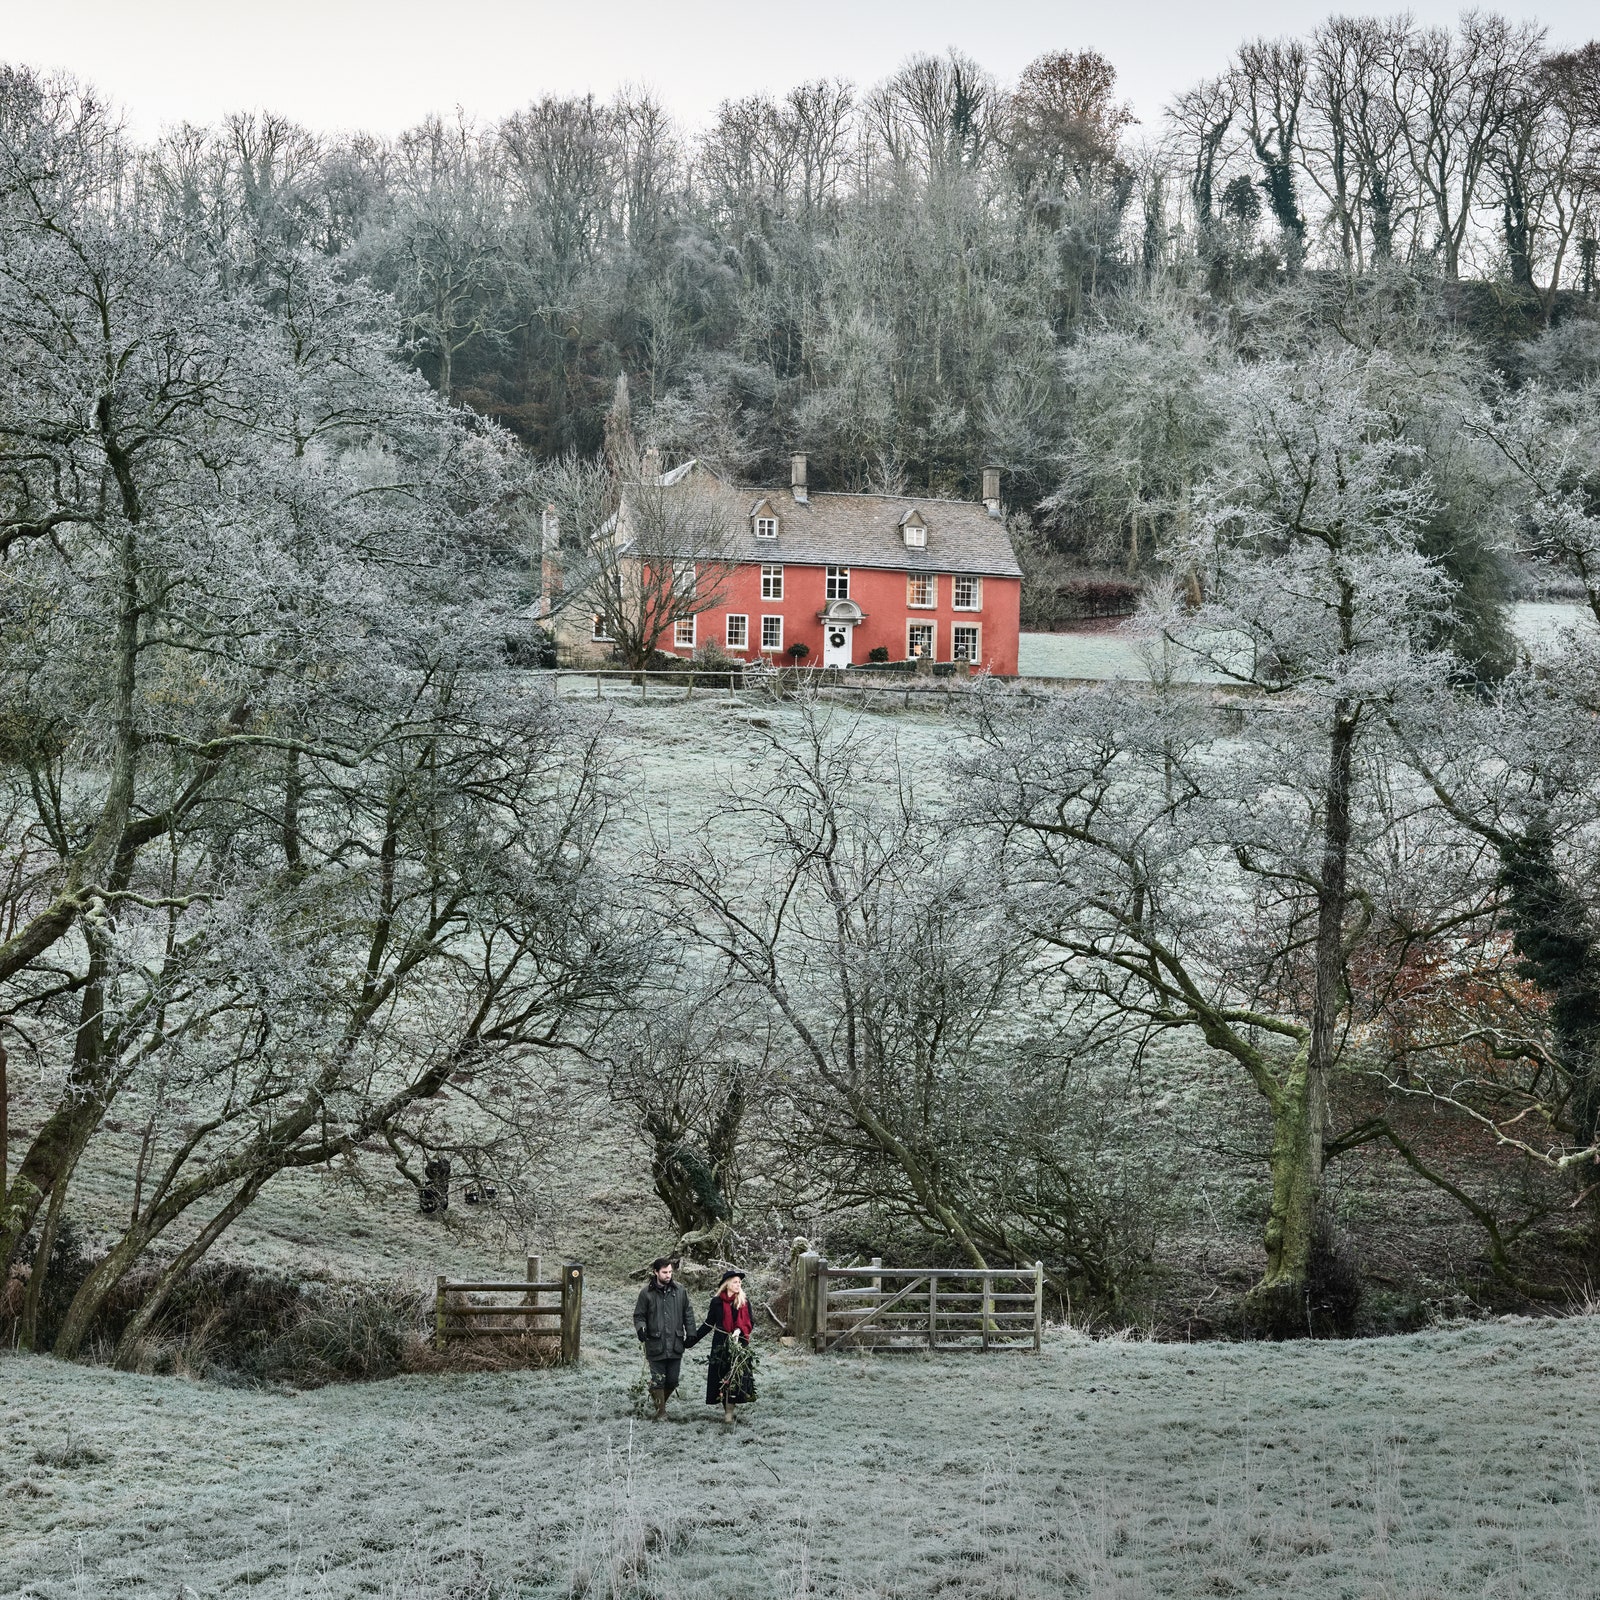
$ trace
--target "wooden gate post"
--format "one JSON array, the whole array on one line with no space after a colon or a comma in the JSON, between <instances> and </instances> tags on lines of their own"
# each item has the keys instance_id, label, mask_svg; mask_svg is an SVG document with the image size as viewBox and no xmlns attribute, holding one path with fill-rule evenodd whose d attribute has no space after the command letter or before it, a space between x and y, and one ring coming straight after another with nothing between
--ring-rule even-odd
<instances>
[{"instance_id":1,"label":"wooden gate post","mask_svg":"<svg viewBox=\"0 0 1600 1600\"><path fill-rule=\"evenodd\" d=\"M873 1293L870 1304L874 1310L882 1304L884 1299L883 1286L883 1281L881 1277L876 1277L871 1280L871 1286ZM883 1264L883 1258L879 1256L870 1257L869 1265L874 1268L881 1268ZM875 1347L880 1341L879 1330L874 1330L870 1341Z\"/></svg>"},{"instance_id":2,"label":"wooden gate post","mask_svg":"<svg viewBox=\"0 0 1600 1600\"><path fill-rule=\"evenodd\" d=\"M817 1271L820 1257L817 1252L808 1250L797 1255L791 1279L790 1302L790 1326L798 1343L808 1347L812 1346L816 1325Z\"/></svg>"},{"instance_id":3,"label":"wooden gate post","mask_svg":"<svg viewBox=\"0 0 1600 1600\"><path fill-rule=\"evenodd\" d=\"M1042 1261L1036 1261L1034 1269L1035 1286L1034 1291L1034 1318L1033 1341L1035 1354L1041 1352L1044 1273Z\"/></svg>"},{"instance_id":4,"label":"wooden gate post","mask_svg":"<svg viewBox=\"0 0 1600 1600\"><path fill-rule=\"evenodd\" d=\"M436 1347L442 1347L447 1339L446 1314L446 1278L440 1274L437 1278L435 1310L435 1337Z\"/></svg>"},{"instance_id":5,"label":"wooden gate post","mask_svg":"<svg viewBox=\"0 0 1600 1600\"><path fill-rule=\"evenodd\" d=\"M561 1297L561 1365L576 1365L579 1359L583 1289L583 1267L579 1264L568 1264L563 1270Z\"/></svg>"},{"instance_id":6,"label":"wooden gate post","mask_svg":"<svg viewBox=\"0 0 1600 1600\"><path fill-rule=\"evenodd\" d=\"M813 1346L817 1352L825 1351L827 1345L828 1323L828 1264L826 1258L819 1257L816 1269L816 1301Z\"/></svg>"},{"instance_id":7,"label":"wooden gate post","mask_svg":"<svg viewBox=\"0 0 1600 1600\"><path fill-rule=\"evenodd\" d=\"M986 1271L982 1277L982 1348L988 1350L990 1343L991 1328L993 1319L993 1279Z\"/></svg>"}]
</instances>

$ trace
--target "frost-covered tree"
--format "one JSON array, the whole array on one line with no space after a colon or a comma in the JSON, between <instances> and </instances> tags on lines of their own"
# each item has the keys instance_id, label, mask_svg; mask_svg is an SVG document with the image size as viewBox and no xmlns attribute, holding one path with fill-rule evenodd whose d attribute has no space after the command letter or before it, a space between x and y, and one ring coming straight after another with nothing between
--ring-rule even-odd
<instances>
[{"instance_id":1,"label":"frost-covered tree","mask_svg":"<svg viewBox=\"0 0 1600 1600\"><path fill-rule=\"evenodd\" d=\"M1213 380L1224 352L1200 330L1177 300L1154 296L1125 308L1115 321L1079 341L1061 359L1062 437L1057 448L1060 482L1040 505L1046 524L1094 558L1121 556L1131 571L1140 570L1190 517L1192 490L1210 469L1211 453L1227 422L1219 387Z\"/></svg>"},{"instance_id":2,"label":"frost-covered tree","mask_svg":"<svg viewBox=\"0 0 1600 1600\"><path fill-rule=\"evenodd\" d=\"M1600 656L1590 629L1575 630L1512 674L1487 698L1418 693L1396 707L1392 720L1401 757L1419 781L1419 809L1432 801L1434 868L1457 859L1456 917L1447 936L1419 949L1418 1025L1409 1025L1409 1048L1391 1090L1450 1108L1498 1147L1547 1169L1573 1174L1588 1198L1600 1137L1600 905L1593 874L1600 803L1600 752L1595 713L1600 701ZM1491 1260L1509 1275L1504 1245L1490 1233Z\"/></svg>"},{"instance_id":3,"label":"frost-covered tree","mask_svg":"<svg viewBox=\"0 0 1600 1600\"><path fill-rule=\"evenodd\" d=\"M799 741L773 744L773 779L758 793L729 797L722 826L658 857L655 878L674 924L767 1022L768 1089L750 1089L788 1105L796 1163L820 1182L830 1208L864 1207L943 1242L973 1264L1048 1262L1057 1285L1073 1281L1111 1302L1122 1285L1120 1249L1138 1203L1118 1191L1118 1175L1090 1153L1098 1133L1087 1071L1050 1017L1030 1005L1032 937L1006 921L1006 908L990 891L980 856L951 839L901 766L873 758L857 733L815 707L806 709Z\"/></svg>"},{"instance_id":4,"label":"frost-covered tree","mask_svg":"<svg viewBox=\"0 0 1600 1600\"><path fill-rule=\"evenodd\" d=\"M1074 993L1148 1031L1189 1030L1235 1060L1270 1112L1272 1193L1265 1234L1267 1268L1253 1298L1257 1313L1283 1326L1304 1325L1307 1275L1318 1225L1329 1080L1351 1018L1350 960L1368 936L1382 882L1359 868L1384 820L1371 801L1364 754L1395 694L1442 668L1418 643L1428 618L1448 606L1448 583L1417 547L1432 497L1404 435L1404 417L1386 403L1385 362L1335 354L1301 368L1267 367L1230 375L1230 425L1217 468L1197 491L1194 523L1165 547L1172 570L1192 574L1204 600L1160 613L1165 651L1215 677L1260 691L1235 736L1205 693L1157 675L1155 685L1070 697L1041 715L998 704L985 725L985 751L971 766L980 815L1001 829L1019 917L1032 934L1063 953L1062 973Z\"/></svg>"},{"instance_id":5,"label":"frost-covered tree","mask_svg":"<svg viewBox=\"0 0 1600 1600\"><path fill-rule=\"evenodd\" d=\"M620 377L607 424L605 460L596 462L571 455L543 470L539 484L568 551L561 601L583 606L629 668L643 670L673 627L717 605L737 564L735 516L727 486L697 461L663 474L657 450L640 450L632 431L626 378Z\"/></svg>"},{"instance_id":6,"label":"frost-covered tree","mask_svg":"<svg viewBox=\"0 0 1600 1600\"><path fill-rule=\"evenodd\" d=\"M1566 389L1553 389L1536 382L1497 397L1494 403L1469 420L1472 428L1504 458L1514 478L1512 507L1524 520L1523 543L1528 555L1578 580L1591 611L1600 621L1600 409L1600 381L1591 379Z\"/></svg>"},{"instance_id":7,"label":"frost-covered tree","mask_svg":"<svg viewBox=\"0 0 1600 1600\"><path fill-rule=\"evenodd\" d=\"M0 118L0 317L8 331L0 383L0 774L12 827L3 841L8 920L0 947L0 1014L30 1071L32 1121L0 1211L0 1263L44 1216L43 1263L79 1157L113 1102L126 1094L151 1117L150 1174L128 1233L86 1287L63 1335L72 1349L105 1291L192 1205L211 1210L192 1247L203 1250L271 1175L318 1143L333 1157L395 1126L489 1035L522 1046L553 1043L594 992L615 943L585 896L598 767L565 747L559 719L508 714L482 686L503 648L493 574L516 533L518 472L502 436L447 406L394 357L391 304L302 249L273 250L246 281L224 281L213 251L183 252L124 207L122 150L97 105L70 85L10 82Z\"/></svg>"}]
</instances>

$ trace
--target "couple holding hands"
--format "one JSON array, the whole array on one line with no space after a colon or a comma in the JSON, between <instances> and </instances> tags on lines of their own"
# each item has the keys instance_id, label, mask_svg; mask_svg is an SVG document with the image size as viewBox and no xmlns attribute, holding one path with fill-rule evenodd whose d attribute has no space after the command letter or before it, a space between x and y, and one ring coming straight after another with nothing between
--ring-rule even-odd
<instances>
[{"instance_id":1,"label":"couple holding hands","mask_svg":"<svg viewBox=\"0 0 1600 1600\"><path fill-rule=\"evenodd\" d=\"M752 1344L753 1314L743 1286L743 1274L735 1268L724 1272L703 1320L696 1326L686 1288L673 1281L674 1262L661 1256L652 1263L649 1279L640 1293L634 1309L634 1325L648 1364L650 1397L655 1406L654 1421L665 1420L668 1399L679 1383L683 1352L710 1332L712 1340L707 1379L706 1404L723 1406L723 1423L734 1423L736 1406L755 1400Z\"/></svg>"}]
</instances>

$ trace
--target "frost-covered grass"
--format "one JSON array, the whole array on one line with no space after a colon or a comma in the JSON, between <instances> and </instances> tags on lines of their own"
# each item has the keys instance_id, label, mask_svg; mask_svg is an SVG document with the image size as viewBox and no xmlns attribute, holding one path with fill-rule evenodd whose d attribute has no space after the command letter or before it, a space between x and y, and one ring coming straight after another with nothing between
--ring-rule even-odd
<instances>
[{"instance_id":1,"label":"frost-covered grass","mask_svg":"<svg viewBox=\"0 0 1600 1600\"><path fill-rule=\"evenodd\" d=\"M1600 1507L1590 1486L1590 1412L1600 1365L1600 1322L1577 1320L1443 1330L1396 1340L1312 1345L1153 1345L1052 1334L1043 1357L811 1357L768 1349L751 1420L727 1431L699 1404L700 1364L692 1360L674 1422L655 1428L629 1419L627 1390L636 1357L618 1336L591 1350L581 1370L395 1380L299 1394L236 1390L10 1357L0 1365L6 1424L0 1454L0 1593L36 1596L388 1595L889 1596L1296 1596L1308 1600L1493 1596L1581 1597L1600 1593ZM594 1306L592 1346L625 1320L625 1300L610 1294Z\"/></svg>"},{"instance_id":2,"label":"frost-covered grass","mask_svg":"<svg viewBox=\"0 0 1600 1600\"><path fill-rule=\"evenodd\" d=\"M1124 679L1143 681L1150 677L1150 642L1135 621L1123 626L1090 625L1080 630L1052 633L1022 633L1019 644L1019 673L1025 677L1095 680ZM1517 602L1510 607L1511 626L1520 643L1533 651L1553 644L1565 629L1593 627L1593 618L1587 607L1565 602ZM1212 674L1183 667L1182 652L1172 652L1165 666L1178 677L1203 680ZM1160 647L1155 645L1156 659L1160 661Z\"/></svg>"},{"instance_id":3,"label":"frost-covered grass","mask_svg":"<svg viewBox=\"0 0 1600 1600\"><path fill-rule=\"evenodd\" d=\"M1019 642L1019 675L1026 677L1096 680L1119 679L1146 680L1151 676L1146 655L1147 643L1134 624L1121 627L1100 626L1079 631L1052 633L1022 633Z\"/></svg>"},{"instance_id":4,"label":"frost-covered grass","mask_svg":"<svg viewBox=\"0 0 1600 1600\"><path fill-rule=\"evenodd\" d=\"M79 1596L443 1596L874 1597L1286 1595L1322 1600L1600 1596L1600 1511L1588 1487L1587 1417L1600 1373L1600 1321L1493 1323L1381 1341L1296 1346L1156 1345L1052 1333L1043 1358L808 1358L766 1343L753 1420L727 1433L699 1403L704 1367L691 1359L677 1421L656 1429L630 1419L630 1388L637 1370L622 1276L671 1241L637 1138L591 1108L576 1115L568 1154L540 1176L533 1232L525 1239L492 1211L453 1210L448 1231L375 1162L363 1189L315 1171L279 1179L227 1238L225 1255L332 1280L428 1284L435 1272L517 1271L525 1244L590 1267L583 1368L571 1371L411 1377L304 1392L236 1389L0 1355L0 1595ZM1227 1065L1192 1044L1151 1054L1141 1068L1149 1128L1165 1131L1161 1166L1194 1217L1158 1242L1163 1271L1243 1288L1260 1269L1260 1128L1225 1114L1240 1098ZM636 704L619 697L603 706L624 757L632 840L680 838L773 760L766 734L799 728L794 707ZM1332 1168L1335 1197L1367 1260L1397 1280L1425 1258L1452 1270L1477 1248L1470 1227L1373 1148ZM87 1230L125 1214L137 1141L130 1128L93 1144L74 1204ZM954 717L898 712L864 717L867 734L896 744L923 784L938 783L960 728Z\"/></svg>"}]
</instances>

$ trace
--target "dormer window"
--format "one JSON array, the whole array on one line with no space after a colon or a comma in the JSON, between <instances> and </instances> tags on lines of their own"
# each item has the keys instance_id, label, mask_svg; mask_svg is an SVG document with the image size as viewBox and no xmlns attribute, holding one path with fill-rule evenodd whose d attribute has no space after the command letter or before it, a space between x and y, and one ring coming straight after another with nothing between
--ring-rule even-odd
<instances>
[{"instance_id":1,"label":"dormer window","mask_svg":"<svg viewBox=\"0 0 1600 1600\"><path fill-rule=\"evenodd\" d=\"M778 532L778 523L776 517L768 515L762 515L754 518L754 529L755 537L762 539L776 539Z\"/></svg>"},{"instance_id":2,"label":"dormer window","mask_svg":"<svg viewBox=\"0 0 1600 1600\"><path fill-rule=\"evenodd\" d=\"M909 548L927 548L927 527L919 513L913 510L907 512L902 518L900 524L905 546Z\"/></svg>"}]
</instances>

